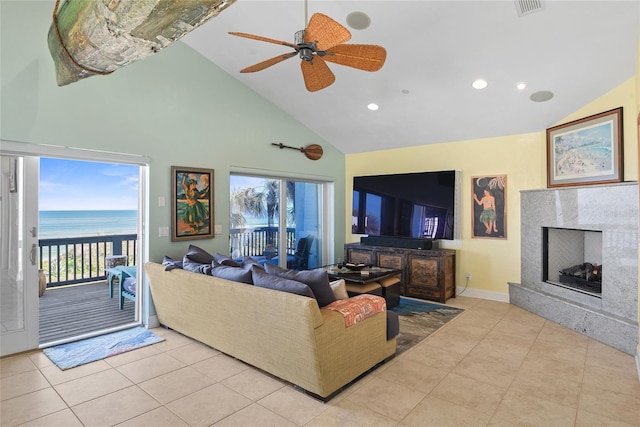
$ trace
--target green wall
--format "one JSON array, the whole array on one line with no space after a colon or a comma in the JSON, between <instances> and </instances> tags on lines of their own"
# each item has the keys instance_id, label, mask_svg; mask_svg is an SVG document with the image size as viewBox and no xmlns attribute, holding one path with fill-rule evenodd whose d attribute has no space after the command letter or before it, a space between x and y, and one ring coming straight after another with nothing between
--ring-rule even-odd
<instances>
[{"instance_id":1,"label":"green wall","mask_svg":"<svg viewBox=\"0 0 640 427\"><path fill-rule=\"evenodd\" d=\"M228 252L229 172L231 168L255 169L274 174L284 173L305 178L328 180L335 183L334 223L336 232L334 250L341 254L344 242L345 216L344 155L300 123L180 42L144 60L130 64L107 76L96 76L61 88L56 85L54 66L47 47L47 37L54 1L9 1L1 0L0 5L0 80L1 84L0 139L35 144L46 144L142 155L149 157L149 259L159 261L165 255L181 257L191 242L212 252ZM158 207L159 195L170 201L170 169L172 165L215 169L214 199L216 224L222 225L223 234L213 239L174 243L168 238L158 238L158 228L170 225L170 206ZM295 150L281 150L270 145L273 141L295 146L321 144L325 155L319 160L313 162ZM311 103L313 94L304 92L299 96L308 96ZM215 19L205 25L215 25Z\"/></svg>"}]
</instances>

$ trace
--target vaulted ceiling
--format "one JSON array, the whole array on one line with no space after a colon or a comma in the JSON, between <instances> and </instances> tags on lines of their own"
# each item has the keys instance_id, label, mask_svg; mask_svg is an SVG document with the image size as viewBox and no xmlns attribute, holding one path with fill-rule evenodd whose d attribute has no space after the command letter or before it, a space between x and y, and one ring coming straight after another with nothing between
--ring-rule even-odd
<instances>
[{"instance_id":1,"label":"vaulted ceiling","mask_svg":"<svg viewBox=\"0 0 640 427\"><path fill-rule=\"evenodd\" d=\"M640 1L589 1L527 0L541 3L541 9L527 14L518 14L519 0L483 1L337 1L311 0L306 14L304 1L239 0L217 17L184 37L183 41L250 88L275 104L345 153L349 153L500 136L541 131L634 76L638 49ZM305 28L305 17L316 12L324 13L348 28L352 34L351 43L379 44L387 49L387 61L379 72L368 72L328 63L336 78L335 84L312 94L305 89L298 56L256 73L239 74L242 68L291 51L289 47L227 35L231 30L292 42L295 31ZM352 29L346 19L352 12L362 12L370 18L370 25L365 29ZM531 101L531 95L551 91L554 97L544 102ZM476 90L471 84L480 77L488 82L486 89ZM371 102L379 105L377 112L366 109ZM282 141L296 145L318 141ZM517 83L526 83L526 88L518 90Z\"/></svg>"}]
</instances>

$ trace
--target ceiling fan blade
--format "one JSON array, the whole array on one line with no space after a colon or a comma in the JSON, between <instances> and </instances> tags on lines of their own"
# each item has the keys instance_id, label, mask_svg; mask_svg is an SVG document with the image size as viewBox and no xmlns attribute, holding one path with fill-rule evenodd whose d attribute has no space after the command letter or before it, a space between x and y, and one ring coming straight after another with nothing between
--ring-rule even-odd
<instances>
[{"instance_id":1,"label":"ceiling fan blade","mask_svg":"<svg viewBox=\"0 0 640 427\"><path fill-rule=\"evenodd\" d=\"M305 60L301 61L301 68L306 87L308 91L313 92L323 89L333 84L335 80L335 76L324 61L316 55L314 55L313 62Z\"/></svg>"},{"instance_id":2,"label":"ceiling fan blade","mask_svg":"<svg viewBox=\"0 0 640 427\"><path fill-rule=\"evenodd\" d=\"M238 32L229 32L229 34L236 36L262 41L276 44L288 46L296 49L299 47L295 44L284 41L278 40L256 35Z\"/></svg>"},{"instance_id":3,"label":"ceiling fan blade","mask_svg":"<svg viewBox=\"0 0 640 427\"><path fill-rule=\"evenodd\" d=\"M377 71L382 68L386 59L386 50L382 47L377 45L361 44L342 44L327 50L325 55L322 58L326 61L367 71Z\"/></svg>"},{"instance_id":4,"label":"ceiling fan blade","mask_svg":"<svg viewBox=\"0 0 640 427\"><path fill-rule=\"evenodd\" d=\"M304 39L305 43L309 43L316 42L317 49L322 51L326 50L350 40L351 34L346 28L326 15L319 13L312 14L312 16L304 33Z\"/></svg>"},{"instance_id":5,"label":"ceiling fan blade","mask_svg":"<svg viewBox=\"0 0 640 427\"><path fill-rule=\"evenodd\" d=\"M290 53L277 56L259 63L253 65L245 68L240 71L240 73L248 73L260 71L294 56L298 53L294 51Z\"/></svg>"}]
</instances>

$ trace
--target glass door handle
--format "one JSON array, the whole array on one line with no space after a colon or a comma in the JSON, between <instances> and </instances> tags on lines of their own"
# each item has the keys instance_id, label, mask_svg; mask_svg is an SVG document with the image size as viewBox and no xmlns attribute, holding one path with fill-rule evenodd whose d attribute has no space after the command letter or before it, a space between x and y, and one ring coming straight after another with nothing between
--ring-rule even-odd
<instances>
[{"instance_id":1,"label":"glass door handle","mask_svg":"<svg viewBox=\"0 0 640 427\"><path fill-rule=\"evenodd\" d=\"M36 259L37 249L37 245L34 243L31 248L30 255L30 260L32 265L36 265Z\"/></svg>"}]
</instances>

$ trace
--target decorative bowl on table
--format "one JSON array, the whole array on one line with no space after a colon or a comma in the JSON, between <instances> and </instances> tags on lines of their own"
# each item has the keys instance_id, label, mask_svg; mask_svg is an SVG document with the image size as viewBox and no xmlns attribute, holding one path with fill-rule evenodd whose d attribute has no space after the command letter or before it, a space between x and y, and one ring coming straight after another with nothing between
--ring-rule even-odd
<instances>
[{"instance_id":1,"label":"decorative bowl on table","mask_svg":"<svg viewBox=\"0 0 640 427\"><path fill-rule=\"evenodd\" d=\"M357 264L350 263L346 263L345 262L344 267L352 271L359 271L367 267L369 266L366 264L361 264L363 263Z\"/></svg>"}]
</instances>

